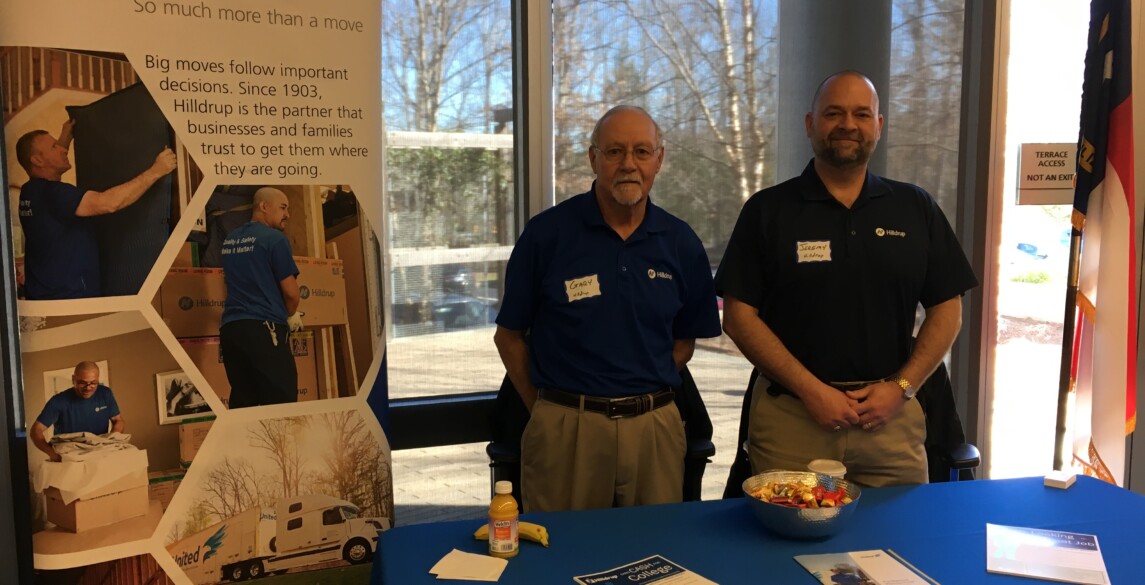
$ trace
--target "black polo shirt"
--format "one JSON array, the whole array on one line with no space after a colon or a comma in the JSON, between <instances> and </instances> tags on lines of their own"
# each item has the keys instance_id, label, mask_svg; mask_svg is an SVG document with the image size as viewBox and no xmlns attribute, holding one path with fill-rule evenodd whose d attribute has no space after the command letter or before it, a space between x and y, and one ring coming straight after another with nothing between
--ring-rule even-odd
<instances>
[{"instance_id":1,"label":"black polo shirt","mask_svg":"<svg viewBox=\"0 0 1145 585\"><path fill-rule=\"evenodd\" d=\"M872 380L896 373L909 356L917 306L930 307L955 297L977 285L977 280L950 226L934 199L920 187L882 178L868 172L862 191L850 210L833 198L815 172L811 161L800 176L755 194L744 205L716 277L717 294L730 296L759 309L761 317L798 360L822 381Z\"/></svg>"}]
</instances>

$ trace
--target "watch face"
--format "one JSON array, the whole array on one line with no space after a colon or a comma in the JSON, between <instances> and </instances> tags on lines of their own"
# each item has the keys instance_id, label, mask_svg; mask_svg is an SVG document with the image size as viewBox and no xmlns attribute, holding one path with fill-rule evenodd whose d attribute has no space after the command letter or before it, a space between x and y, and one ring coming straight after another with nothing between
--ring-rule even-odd
<instances>
[{"instance_id":1,"label":"watch face","mask_svg":"<svg viewBox=\"0 0 1145 585\"><path fill-rule=\"evenodd\" d=\"M908 400L914 397L916 393L915 387L906 379L900 376L895 381L903 391L903 397Z\"/></svg>"}]
</instances>

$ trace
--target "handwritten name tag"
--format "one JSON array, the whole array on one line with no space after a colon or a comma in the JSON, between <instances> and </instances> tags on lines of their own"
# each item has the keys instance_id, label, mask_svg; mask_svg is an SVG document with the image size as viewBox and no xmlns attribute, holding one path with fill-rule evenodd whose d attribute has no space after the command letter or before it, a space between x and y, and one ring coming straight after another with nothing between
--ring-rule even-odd
<instances>
[{"instance_id":1,"label":"handwritten name tag","mask_svg":"<svg viewBox=\"0 0 1145 585\"><path fill-rule=\"evenodd\" d=\"M601 295L598 275L595 274L565 281L566 292L570 303L575 301L597 296Z\"/></svg>"},{"instance_id":2,"label":"handwritten name tag","mask_svg":"<svg viewBox=\"0 0 1145 585\"><path fill-rule=\"evenodd\" d=\"M831 261L831 254L830 241L799 241L797 244L797 262L801 263L808 262L822 262Z\"/></svg>"}]
</instances>

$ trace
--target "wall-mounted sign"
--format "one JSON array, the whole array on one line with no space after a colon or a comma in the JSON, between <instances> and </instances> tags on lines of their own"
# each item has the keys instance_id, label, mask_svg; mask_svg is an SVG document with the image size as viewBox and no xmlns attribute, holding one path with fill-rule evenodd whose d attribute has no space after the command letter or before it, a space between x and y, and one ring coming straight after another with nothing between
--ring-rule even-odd
<instances>
[{"instance_id":1,"label":"wall-mounted sign","mask_svg":"<svg viewBox=\"0 0 1145 585\"><path fill-rule=\"evenodd\" d=\"M1019 170L1017 200L1018 205L1069 205L1073 203L1074 185L1074 178L1076 167L1076 143L1023 143L1019 149Z\"/></svg>"}]
</instances>

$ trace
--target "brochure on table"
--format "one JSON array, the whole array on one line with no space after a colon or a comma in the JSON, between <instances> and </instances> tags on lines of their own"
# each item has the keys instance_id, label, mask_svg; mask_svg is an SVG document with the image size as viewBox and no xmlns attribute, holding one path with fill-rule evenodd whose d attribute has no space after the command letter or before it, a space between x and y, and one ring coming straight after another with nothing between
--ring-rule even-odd
<instances>
[{"instance_id":1,"label":"brochure on table","mask_svg":"<svg viewBox=\"0 0 1145 585\"><path fill-rule=\"evenodd\" d=\"M659 555L657 555L602 572L574 577L574 582L580 585L618 585L636 583L644 585L718 585L714 582L706 579Z\"/></svg>"},{"instance_id":2,"label":"brochure on table","mask_svg":"<svg viewBox=\"0 0 1145 585\"><path fill-rule=\"evenodd\" d=\"M1104 585L1110 583L1096 535L1083 534L1054 530L987 524L986 566L988 572L1028 577L1068 583Z\"/></svg>"},{"instance_id":3,"label":"brochure on table","mask_svg":"<svg viewBox=\"0 0 1145 585\"><path fill-rule=\"evenodd\" d=\"M795 556L796 560L824 585L932 585L933 581L909 568L897 559L891 552L882 550L870 550L853 552Z\"/></svg>"}]
</instances>

